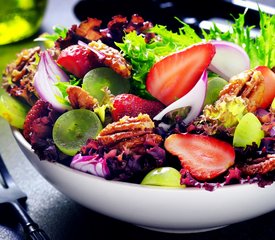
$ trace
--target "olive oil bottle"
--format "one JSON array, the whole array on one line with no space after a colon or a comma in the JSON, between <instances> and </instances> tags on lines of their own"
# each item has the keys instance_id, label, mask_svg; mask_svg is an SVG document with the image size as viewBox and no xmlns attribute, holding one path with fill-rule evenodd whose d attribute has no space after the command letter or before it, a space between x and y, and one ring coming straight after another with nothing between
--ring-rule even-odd
<instances>
[{"instance_id":1,"label":"olive oil bottle","mask_svg":"<svg viewBox=\"0 0 275 240\"><path fill-rule=\"evenodd\" d=\"M0 0L0 45L3 45L18 41L32 36L37 32L41 24L47 3L47 0Z\"/></svg>"}]
</instances>

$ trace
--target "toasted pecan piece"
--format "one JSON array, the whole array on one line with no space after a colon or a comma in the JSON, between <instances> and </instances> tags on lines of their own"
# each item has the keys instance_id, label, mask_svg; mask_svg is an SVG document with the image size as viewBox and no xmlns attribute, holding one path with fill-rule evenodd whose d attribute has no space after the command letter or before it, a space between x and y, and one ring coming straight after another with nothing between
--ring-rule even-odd
<instances>
[{"instance_id":1,"label":"toasted pecan piece","mask_svg":"<svg viewBox=\"0 0 275 240\"><path fill-rule=\"evenodd\" d=\"M97 106L98 106L98 102L97 99L93 98L89 93L82 88L78 86L69 86L66 90L66 91L68 94L68 98L71 104L72 108L76 109L81 108L92 110Z\"/></svg>"},{"instance_id":2,"label":"toasted pecan piece","mask_svg":"<svg viewBox=\"0 0 275 240\"><path fill-rule=\"evenodd\" d=\"M87 39L91 41L100 39L102 36L102 35L99 30L101 26L102 22L103 21L96 18L89 18L88 16L87 20L81 22L79 26L76 29L76 34L86 38Z\"/></svg>"},{"instance_id":3,"label":"toasted pecan piece","mask_svg":"<svg viewBox=\"0 0 275 240\"><path fill-rule=\"evenodd\" d=\"M125 78L129 78L131 75L131 66L122 55L118 50L103 43L99 40L97 41L93 41L89 43L89 46L97 51L104 56L103 63L105 65L111 68L120 75Z\"/></svg>"},{"instance_id":4,"label":"toasted pecan piece","mask_svg":"<svg viewBox=\"0 0 275 240\"><path fill-rule=\"evenodd\" d=\"M3 74L3 86L12 96L17 97L24 101L32 107L38 99L36 93L35 89L33 85L33 79L36 72L37 65L36 62L36 57L40 52L40 47L36 47L28 49L23 49L17 56L16 60L9 64L6 68Z\"/></svg>"},{"instance_id":5,"label":"toasted pecan piece","mask_svg":"<svg viewBox=\"0 0 275 240\"><path fill-rule=\"evenodd\" d=\"M240 96L244 99L248 99L248 111L252 112L254 111L260 106L264 92L264 78L261 72L256 70L247 70L237 75L232 77L229 81L229 84L225 86L225 87L220 93L219 97L221 98L227 95L236 96Z\"/></svg>"},{"instance_id":6,"label":"toasted pecan piece","mask_svg":"<svg viewBox=\"0 0 275 240\"><path fill-rule=\"evenodd\" d=\"M99 136L104 136L112 134L119 132L128 131L136 131L141 130L139 131L144 131L147 129L151 129L154 127L154 123L149 116L150 115L144 114L140 114L136 117L133 117L125 116L119 120L119 121L108 124L99 134Z\"/></svg>"},{"instance_id":7,"label":"toasted pecan piece","mask_svg":"<svg viewBox=\"0 0 275 240\"><path fill-rule=\"evenodd\" d=\"M136 137L133 137L124 141L121 141L117 144L112 147L120 150L131 149L137 149L140 154L144 153L145 147L144 149L144 144L149 143L153 143L152 145L157 144L155 145L159 145L163 140L161 136L157 134L152 133L146 134Z\"/></svg>"},{"instance_id":8,"label":"toasted pecan piece","mask_svg":"<svg viewBox=\"0 0 275 240\"><path fill-rule=\"evenodd\" d=\"M238 168L244 173L244 174L252 176L256 174L265 174L271 171L275 170L275 154L268 154L266 158L263 160L259 162L251 164L246 164Z\"/></svg>"},{"instance_id":9,"label":"toasted pecan piece","mask_svg":"<svg viewBox=\"0 0 275 240\"><path fill-rule=\"evenodd\" d=\"M154 123L151 119L148 114L140 114L136 117L125 116L118 121L109 124L98 134L97 139L100 144L113 148L124 150L122 149L138 149L138 152L143 152L146 148L144 144L147 143L159 145L162 141L162 137L159 135L153 133Z\"/></svg>"},{"instance_id":10,"label":"toasted pecan piece","mask_svg":"<svg viewBox=\"0 0 275 240\"><path fill-rule=\"evenodd\" d=\"M151 128L150 130L146 130L138 131L139 130L133 131L128 131L115 133L108 135L100 136L100 134L97 138L97 139L102 145L106 145L109 146L109 145L113 145L121 141L123 141L137 137L147 134L153 133L152 132Z\"/></svg>"}]
</instances>

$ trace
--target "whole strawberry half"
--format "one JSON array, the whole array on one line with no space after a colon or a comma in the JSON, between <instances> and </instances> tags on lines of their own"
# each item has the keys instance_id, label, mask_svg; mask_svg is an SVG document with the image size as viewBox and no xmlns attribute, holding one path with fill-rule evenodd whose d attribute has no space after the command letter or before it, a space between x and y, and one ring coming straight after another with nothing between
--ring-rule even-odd
<instances>
[{"instance_id":1,"label":"whole strawberry half","mask_svg":"<svg viewBox=\"0 0 275 240\"><path fill-rule=\"evenodd\" d=\"M157 99L166 105L168 105L182 97L192 89L198 81L204 71L209 65L211 61L215 54L215 47L210 43L203 43L199 44L193 45L181 51L172 54L162 59L153 65L149 72L147 76L146 83L146 88L149 93Z\"/></svg>"},{"instance_id":2,"label":"whole strawberry half","mask_svg":"<svg viewBox=\"0 0 275 240\"><path fill-rule=\"evenodd\" d=\"M190 172L193 177L200 181L205 181L210 180L217 177L221 174L225 172L228 168L234 164L235 158L235 152L233 147L228 143L209 136L203 135L199 135L186 133L184 134L173 134L168 137L165 141L164 145L167 151L174 155L178 157L180 161L183 168Z\"/></svg>"},{"instance_id":3,"label":"whole strawberry half","mask_svg":"<svg viewBox=\"0 0 275 240\"><path fill-rule=\"evenodd\" d=\"M152 118L160 112L165 107L161 102L153 100L149 100L141 98L133 94L120 94L116 96L115 97L113 103L114 108L111 113L114 121L117 121L124 116L136 117L140 113L147 114Z\"/></svg>"},{"instance_id":4,"label":"whole strawberry half","mask_svg":"<svg viewBox=\"0 0 275 240\"><path fill-rule=\"evenodd\" d=\"M74 75L79 78L83 78L86 73L93 68L98 66L99 64L97 58L97 56L90 50L89 49L79 45L72 45L62 50L57 60L57 63L63 67L66 70Z\"/></svg>"}]
</instances>

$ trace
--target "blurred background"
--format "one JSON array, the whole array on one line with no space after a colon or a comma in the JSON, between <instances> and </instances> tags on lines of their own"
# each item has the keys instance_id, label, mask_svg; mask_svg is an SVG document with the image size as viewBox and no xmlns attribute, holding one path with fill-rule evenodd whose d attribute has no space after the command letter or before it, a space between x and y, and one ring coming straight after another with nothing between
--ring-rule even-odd
<instances>
[{"instance_id":1,"label":"blurred background","mask_svg":"<svg viewBox=\"0 0 275 240\"><path fill-rule=\"evenodd\" d=\"M75 5L74 10L75 15L79 20L83 20L89 17L94 17L102 19L104 22L108 22L111 17L118 14L124 15L128 17L134 13L141 15L146 20L152 21L152 22L169 26L172 30L176 30L180 26L178 21L173 18L177 17L185 22L196 27L208 28L207 21L213 21L225 24L233 17L231 16L237 17L239 13L244 13L245 8L249 8L247 15L247 24L257 26L259 18L257 13L258 7L263 11L274 15L275 0L246 1L242 0L213 0L209 1L199 0L193 1L171 0L141 0L137 1L121 0L114 1L110 0L82 0Z\"/></svg>"},{"instance_id":2,"label":"blurred background","mask_svg":"<svg viewBox=\"0 0 275 240\"><path fill-rule=\"evenodd\" d=\"M262 11L271 14L275 14L275 0L252 0L248 1L242 0L213 0L209 1L201 0L192 1L176 0L140 0L136 1L122 0L41 0L0 0L0 71L2 71L6 64L15 58L15 54L23 48L37 45L37 42L33 42L33 39L43 32L53 33L52 27L56 25L69 28L74 24L76 24L88 17L98 18L103 21L102 26L111 20L112 16L120 14L129 17L135 13L139 14L146 20L159 24L165 25L171 30L175 31L183 25L174 17L176 17L192 26L196 31L200 28L209 29L214 21L221 28L227 30L230 23L234 17L248 9L246 16L246 24L255 26L255 34L257 34L257 28L259 21L258 7Z\"/></svg>"}]
</instances>

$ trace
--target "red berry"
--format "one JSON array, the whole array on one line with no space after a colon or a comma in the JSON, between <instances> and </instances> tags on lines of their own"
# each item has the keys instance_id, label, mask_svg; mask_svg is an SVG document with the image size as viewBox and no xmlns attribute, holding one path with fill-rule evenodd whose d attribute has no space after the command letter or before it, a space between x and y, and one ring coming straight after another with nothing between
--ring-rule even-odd
<instances>
[{"instance_id":1,"label":"red berry","mask_svg":"<svg viewBox=\"0 0 275 240\"><path fill-rule=\"evenodd\" d=\"M210 136L193 134L185 133L187 134L173 134L168 137L165 141L164 145L167 151L174 155L178 156L179 159L183 168L190 172L193 177L200 181L206 181L217 177L224 172L230 167L234 164L235 158L235 152L233 147L228 143L215 138Z\"/></svg>"},{"instance_id":2,"label":"red berry","mask_svg":"<svg viewBox=\"0 0 275 240\"><path fill-rule=\"evenodd\" d=\"M86 73L93 68L99 65L96 55L90 50L89 49L79 45L72 45L62 50L57 60L57 63L63 67L66 70L74 75L79 78L83 78Z\"/></svg>"},{"instance_id":3,"label":"red berry","mask_svg":"<svg viewBox=\"0 0 275 240\"><path fill-rule=\"evenodd\" d=\"M209 65L211 61L215 54L215 47L210 43L205 43L201 44L193 45L192 46L181 51L170 55L164 58L155 64L153 66L150 70L147 77L146 83L146 87L149 93L157 99L166 105L170 104L176 100L182 97L192 89L200 78L203 72Z\"/></svg>"},{"instance_id":4,"label":"red berry","mask_svg":"<svg viewBox=\"0 0 275 240\"><path fill-rule=\"evenodd\" d=\"M159 101L143 99L135 95L131 94L119 94L114 98L113 105L114 109L112 111L112 116L114 121L117 121L124 116L126 116L135 117L139 115L139 113L147 114L152 118L156 115L162 110L163 110L165 106L161 103Z\"/></svg>"},{"instance_id":5,"label":"red berry","mask_svg":"<svg viewBox=\"0 0 275 240\"><path fill-rule=\"evenodd\" d=\"M264 78L264 86L265 86L263 99L260 107L265 108L269 107L275 97L275 74L271 69L266 66L259 66L254 69L257 70L261 72Z\"/></svg>"},{"instance_id":6,"label":"red berry","mask_svg":"<svg viewBox=\"0 0 275 240\"><path fill-rule=\"evenodd\" d=\"M36 134L40 135L43 131L43 129L37 129L37 131L35 131L34 126L36 123L37 119L43 119L42 122L44 121L44 126L48 125L52 127L53 123L55 120L59 115L53 111L51 105L47 102L41 99L38 99L34 105L32 107L28 113L25 119L23 130L23 134L27 141L31 142L32 135ZM50 134L51 134L51 129L49 132L45 131L45 135Z\"/></svg>"}]
</instances>

